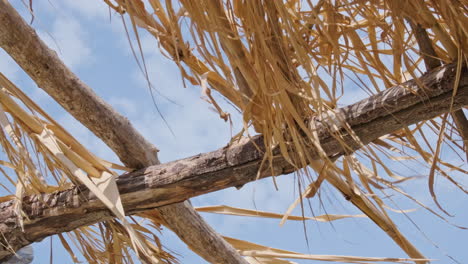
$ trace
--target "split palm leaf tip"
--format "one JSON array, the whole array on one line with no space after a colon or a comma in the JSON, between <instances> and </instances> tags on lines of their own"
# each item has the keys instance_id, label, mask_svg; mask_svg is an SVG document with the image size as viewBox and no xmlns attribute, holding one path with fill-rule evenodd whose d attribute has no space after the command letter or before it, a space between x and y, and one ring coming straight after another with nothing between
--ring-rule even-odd
<instances>
[{"instance_id":1,"label":"split palm leaf tip","mask_svg":"<svg viewBox=\"0 0 468 264\"><path fill-rule=\"evenodd\" d=\"M17 177L16 181L8 176L6 172L2 169L3 174L16 188L15 194L3 198L4 200L15 199L16 210L21 226L26 222L31 223L35 219L27 219L27 212L33 208L22 208L22 201L25 196L42 193L50 193L68 189L74 185L83 184L107 206L112 213L116 216L115 220L104 222L92 227L82 227L67 234L84 257L89 261L97 259L109 261L117 255L122 263L131 262L132 257L127 247L131 247L143 258L156 262L160 259L172 260L171 255L163 251L160 247L156 237L152 235L152 231L136 223L130 223L130 219L126 219L115 180L116 170L129 170L124 167L101 159L95 156L84 147L63 128L2 74L0 72L0 121L2 128L2 147L9 161L4 161L2 165L15 170ZM74 261L78 260L63 235L59 234L60 240Z\"/></svg>"},{"instance_id":2,"label":"split palm leaf tip","mask_svg":"<svg viewBox=\"0 0 468 264\"><path fill-rule=\"evenodd\" d=\"M319 195L321 183L327 181L387 233L417 263L425 263L425 258L399 230L387 213L388 207L376 192L393 191L411 199L445 221L443 206L439 204L434 189L435 175L443 176L466 194L466 188L450 175L450 170L468 174L463 167L440 158L441 149L445 148L464 158L467 154L466 121L462 110L449 114L395 131L365 146L350 126L332 111L342 104L340 99L352 92L351 85L371 95L420 76L429 70L444 64L457 63L458 79L467 60L468 38L467 2L442 0L332 1L241 1L184 0L176 1L105 0L109 7L131 20L133 30L138 40L138 27L155 37L155 43L167 57L177 64L184 79L194 85L200 86L205 97L226 121L229 117L211 94L212 89L227 99L242 112L245 131L252 127L263 136L265 149L264 167L271 166L275 155L280 155L298 169L300 185L306 187L284 215L226 207L200 208L201 211L234 215L282 218L282 223L287 220L306 220L311 218L290 215L293 209L305 199ZM95 157L2 75L0 101L1 105L2 145L9 158L1 166L13 168L18 176L16 180L3 173L16 188L17 212L23 222L21 198L30 194L51 192L68 188L74 183L83 183L116 215L117 219L67 233L88 261L132 263L129 247L134 249L140 258L150 261L173 262L175 258L163 250L160 241L152 233L162 222L157 215L146 213L138 215L151 223L150 228L126 218L119 199L112 168L124 169ZM252 263L293 263L283 258L297 258L347 262L408 261L408 259L369 258L309 255L265 247L245 241L224 238ZM424 205L398 187L397 183L413 179L398 175L385 163L389 160L419 159L429 170L428 189L442 214ZM330 132L342 146L340 152L330 154L323 150L313 121L317 118L331 120ZM312 220L335 220L352 216L325 215ZM77 261L64 235L59 238L73 257ZM101 189L103 182L112 187ZM353 147L345 138L353 138Z\"/></svg>"}]
</instances>

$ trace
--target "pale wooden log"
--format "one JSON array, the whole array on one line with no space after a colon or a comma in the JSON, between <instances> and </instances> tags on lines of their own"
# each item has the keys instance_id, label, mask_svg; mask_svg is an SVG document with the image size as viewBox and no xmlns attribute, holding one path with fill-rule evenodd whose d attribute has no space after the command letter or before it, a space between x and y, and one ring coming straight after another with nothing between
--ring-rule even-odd
<instances>
[{"instance_id":1,"label":"pale wooden log","mask_svg":"<svg viewBox=\"0 0 468 264\"><path fill-rule=\"evenodd\" d=\"M146 140L131 124L127 119L116 111L98 96L72 72L64 64L58 57L56 53L47 47L37 34L6 0L0 0L0 45L21 67L36 83L73 116L107 144L127 167L139 169L147 166L159 164L157 156L157 148ZM170 228L196 253L212 263L247 263L235 249L229 244L199 216L189 203L186 202L160 208L160 214Z\"/></svg>"},{"instance_id":2,"label":"pale wooden log","mask_svg":"<svg viewBox=\"0 0 468 264\"><path fill-rule=\"evenodd\" d=\"M198 155L180 160L154 166L120 176L117 181L127 214L134 214L154 208L183 201L192 197L231 187L240 186L255 180L263 157L263 137L257 136L250 140L246 139L215 151ZM363 144L367 144L384 135L418 122L431 119L450 110L450 103L452 99L456 66L451 64L424 75L418 80L425 88L418 88L417 83L412 81L389 89L352 105L335 110L330 116L338 117L347 122L358 136ZM51 235L72 230L76 228L113 218L107 208L83 187L76 187L72 189L56 193L31 196L24 199L24 208L30 220L25 223L25 233L20 230L13 208L13 201L0 203L0 230L13 248L17 249ZM346 152L330 133L328 127L337 119L314 118L310 121L315 123L323 148L330 158L335 159ZM468 79L467 70L463 69L462 75L454 101L453 109L459 109L468 105ZM273 170L262 168L261 178L289 173L298 170L279 156L275 158ZM349 136L344 136L346 144L352 148L348 152L362 147ZM9 254L4 248L0 248L0 260ZM341 190L345 195L347 190ZM259 150L254 146L260 146Z\"/></svg>"}]
</instances>

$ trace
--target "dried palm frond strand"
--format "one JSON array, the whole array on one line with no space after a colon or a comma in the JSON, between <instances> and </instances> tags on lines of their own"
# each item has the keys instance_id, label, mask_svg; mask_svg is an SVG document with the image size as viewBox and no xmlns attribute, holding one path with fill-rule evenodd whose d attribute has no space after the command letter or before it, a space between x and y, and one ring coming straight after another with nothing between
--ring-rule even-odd
<instances>
[{"instance_id":1,"label":"dried palm frond strand","mask_svg":"<svg viewBox=\"0 0 468 264\"><path fill-rule=\"evenodd\" d=\"M20 225L24 226L23 219L22 201L24 196L41 193L50 193L54 191L70 188L72 182L77 183L84 183L99 200L121 221L123 229L118 232L125 232L126 241L119 244L121 253L124 246L133 246L136 252L155 263L160 261L159 257L164 256L163 262L173 257L155 247L147 240L126 220L115 180L116 173L106 166L110 164L96 157L86 149L63 128L41 109L20 90L9 81L4 75L0 73L0 109L4 111L0 112L0 118L4 128L3 132L8 134L12 141L17 145L16 149L8 145L9 140L5 137L2 138L2 144L7 151L9 157L18 176L16 199L17 206L16 211ZM21 143L26 140L31 141L34 152L38 153L47 165L47 170L61 176L57 180L58 186L49 185L44 177L39 174L41 170L29 155L30 151L26 146ZM89 227L85 227L75 232L77 240L84 237L89 238L89 234L82 233ZM97 241L94 239L81 240L80 244L87 248L99 248L96 246L89 246L87 241ZM91 254L82 254L90 261L97 259ZM26 169L21 167L20 164L27 164ZM101 256L100 260L105 262L105 258ZM20 101L22 105L18 104L16 100ZM117 165L113 167L124 168Z\"/></svg>"},{"instance_id":2,"label":"dried palm frond strand","mask_svg":"<svg viewBox=\"0 0 468 264\"><path fill-rule=\"evenodd\" d=\"M446 63L466 60L467 42L466 5L461 1L448 2L443 0L426 1L422 0L414 1L395 0L387 1L321 1L317 3L298 1L200 1L182 0L177 4L167 1L150 0L148 8L139 0L125 1L115 0L119 8L126 11L136 26L144 28L157 39L160 46L179 66L183 77L195 84L200 84L206 76L216 76L207 79L212 89L216 90L242 110L245 126L253 125L256 131L263 134L268 163L273 167L273 149L279 148L282 156L299 169L314 163L314 155L309 152L312 146L324 163L313 167L318 172L325 166L339 174L329 179L342 192L346 189L353 190L354 182L342 181L344 170L328 158L314 133L314 128L310 129L305 121L313 115L322 116L339 103L339 93L338 86L353 76L359 81L367 77L372 87L365 87L370 93L378 92L411 78L417 79L425 70L417 53L417 43L404 20L409 17L416 23L433 31L428 37L435 43L437 57ZM401 139L408 141L428 165L432 167L431 176L436 171L450 179L444 172L441 165L455 166L439 159L437 151L444 144L456 146L453 150L457 151L456 141L439 138L435 153L428 154L418 143L407 128L395 132L400 137L387 137L380 142L390 145ZM377 223L391 222L386 213L381 200L375 195L371 197L378 206L371 209L366 194L359 194L354 202L360 209L374 216ZM389 177L394 177L372 146L362 150L369 162L381 165ZM418 131L424 139L424 130L431 129L439 130L439 135L445 135L445 122L422 122ZM348 124L343 124L347 133L330 128L334 137L347 149L343 135L354 135ZM369 195L374 193L365 174L360 170L355 170L359 178L357 182L364 185ZM391 235L410 254L421 258L415 249L401 243L401 239ZM379 224L385 230L389 229L391 233L399 233L393 224L386 227ZM181 33L185 24L189 25L190 36ZM349 160L355 169L363 164L355 160ZM465 66L459 63L458 72ZM462 186L451 180L458 187L463 190ZM412 10L422 10L415 14ZM289 149L294 149L292 157Z\"/></svg>"}]
</instances>

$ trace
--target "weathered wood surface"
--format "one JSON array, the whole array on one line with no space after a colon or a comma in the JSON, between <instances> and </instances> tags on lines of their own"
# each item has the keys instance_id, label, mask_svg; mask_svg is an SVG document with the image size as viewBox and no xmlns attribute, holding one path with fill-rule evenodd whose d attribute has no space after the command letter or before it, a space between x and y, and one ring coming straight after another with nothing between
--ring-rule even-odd
<instances>
[{"instance_id":1,"label":"weathered wood surface","mask_svg":"<svg viewBox=\"0 0 468 264\"><path fill-rule=\"evenodd\" d=\"M262 147L263 138L257 135L250 141L246 139L215 151L159 165L149 167L132 173L121 175L118 179L118 185L127 214L133 214L154 208L183 201L189 198L230 187L239 186L254 181L263 156L261 149L257 149L255 145ZM421 90L414 80L392 88L352 105L336 110L334 115L347 121L358 136L363 144L368 144L379 137L420 121L428 120L449 111L452 98L456 68L453 64L438 69L423 76L419 81L425 88ZM18 248L51 235L72 230L80 226L92 224L112 217L104 205L84 188L77 187L70 190L49 194L27 197L24 202L24 207L30 219L25 225L25 233L19 229L12 202L0 203L0 230L14 247ZM330 134L328 129L330 121L325 118L314 119L323 148L330 157L335 158L343 154L344 150ZM464 68L452 109L459 109L468 105L468 76ZM297 170L280 157L277 157L274 163L273 175L286 174ZM354 149L361 147L350 136L345 136L346 143ZM261 178L272 176L270 169L261 172Z\"/></svg>"},{"instance_id":2,"label":"weathered wood surface","mask_svg":"<svg viewBox=\"0 0 468 264\"><path fill-rule=\"evenodd\" d=\"M54 51L48 48L36 33L6 0L0 0L0 45L23 69L36 83L72 115L101 139L114 151L122 162L128 167L137 169L158 164L157 148L145 139L131 124L127 119L116 111L66 67ZM218 263L247 264L240 254L200 217L188 202L158 208L159 214L165 221L168 227L178 235L193 251L212 263ZM14 248L18 248L12 241L21 237L8 241ZM0 248L0 259L5 255Z\"/></svg>"},{"instance_id":3,"label":"weathered wood surface","mask_svg":"<svg viewBox=\"0 0 468 264\"><path fill-rule=\"evenodd\" d=\"M414 33L422 56L425 63L426 69L432 70L442 65L442 61L438 59L437 53L435 51L433 44L425 28L415 22L412 21L411 18L407 18L407 22L408 21ZM462 109L460 109L451 113L454 122L464 143L465 153L468 161L468 121ZM456 58L450 58L454 60Z\"/></svg>"}]
</instances>

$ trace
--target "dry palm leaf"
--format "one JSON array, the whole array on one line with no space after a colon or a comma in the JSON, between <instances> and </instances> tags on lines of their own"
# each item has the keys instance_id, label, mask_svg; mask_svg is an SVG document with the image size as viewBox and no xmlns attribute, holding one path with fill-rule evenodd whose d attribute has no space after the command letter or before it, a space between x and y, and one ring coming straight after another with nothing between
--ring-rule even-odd
<instances>
[{"instance_id":1,"label":"dry palm leaf","mask_svg":"<svg viewBox=\"0 0 468 264\"><path fill-rule=\"evenodd\" d=\"M320 255L303 254L291 251L284 250L265 246L242 240L232 238L224 236L224 239L232 245L243 255L248 257L252 264L260 263L264 264L271 263L295 263L283 259L283 258L294 259L316 260L319 261L342 262L349 263L374 263L383 262L404 263L408 263L412 261L429 261L429 259L415 259L393 258L364 257L348 256Z\"/></svg>"},{"instance_id":2,"label":"dry palm leaf","mask_svg":"<svg viewBox=\"0 0 468 264\"><path fill-rule=\"evenodd\" d=\"M447 168L465 172L462 168L441 159L439 155L441 147L447 146L458 156L465 148L456 142L460 139L460 129L447 130L452 126L446 118L421 123L412 128L402 129L362 149L353 157L347 157L337 161L330 160L320 147L314 127L309 127L310 120L316 117L332 119L336 125L329 128L333 135L348 149L343 140L344 136L351 136L360 144L350 127L337 117L328 115L340 102L342 96L351 92L347 86L351 83L371 94L420 76L425 70L424 53L407 21L428 30L428 38L435 50L434 58L443 63L459 62L458 71L465 67L468 49L467 1L426 0L314 1L288 1L192 0L166 1L116 0L107 4L122 13L128 14L134 26L142 28L155 37L163 53L177 64L185 80L202 87L205 94L214 89L242 111L244 127L252 126L264 136L267 164L273 162L273 156L279 153L297 168L311 167L320 175L315 178L305 168L302 173L308 181L314 183L295 204L314 196L324 180L329 182L387 233L412 258L424 258L400 232L387 213L387 206L376 192L385 188L392 189L391 181L404 182L407 178L396 175L386 164L386 159L403 160L408 154L397 151L402 143L411 150L410 156L415 159L421 159L429 169L429 189L435 201L434 180L437 172L465 193L467 189L446 173ZM209 100L224 117L224 112L215 101L213 96ZM439 138L432 142L427 139L433 130ZM319 156L321 162L311 158Z\"/></svg>"},{"instance_id":3,"label":"dry palm leaf","mask_svg":"<svg viewBox=\"0 0 468 264\"><path fill-rule=\"evenodd\" d=\"M207 206L194 208L199 212L212 213L229 215L242 216L256 217L277 219L281 219L286 216L282 214L275 213L262 211L245 209L233 207L222 205L216 206ZM313 220L321 222L328 222L348 218L359 218L366 217L366 215L337 215L327 214L314 217L296 216L288 215L285 219L296 221Z\"/></svg>"},{"instance_id":4,"label":"dry palm leaf","mask_svg":"<svg viewBox=\"0 0 468 264\"><path fill-rule=\"evenodd\" d=\"M441 175L464 193L468 192L448 171L466 173L466 169L441 159L440 154L443 147L460 156L467 149L465 131L447 115L397 131L352 154L352 148L344 143L345 136L353 138L356 145L363 146L350 127L331 112L349 91L350 82L370 94L383 90L408 79L416 79L433 65L458 62L458 76L466 65L468 48L468 5L465 0L374 0L300 1L182 0L178 1L106 0L107 5L123 15L128 13L140 48L137 26L154 36L163 53L177 64L184 79L202 88L202 93L226 121L228 116L216 101L212 91L216 91L242 111L245 131L251 126L258 133L262 133L266 150L265 164L272 164L274 156L280 154L303 173L298 182L306 188L284 216L235 208L211 208L206 210L236 214L297 219L289 214L303 199L317 196L323 182L327 181L386 232L413 260L423 264L427 261L399 230L387 212L389 207L378 194L389 190L411 197L394 185L413 178L398 175L386 164L390 160L404 161L409 157L427 166L429 191L440 210L449 215L437 199L434 187L435 177ZM133 247L144 261L169 262L174 258L162 250L157 238L151 235L151 230L126 219L116 188L113 169L126 169L95 157L1 74L0 79L0 142L8 160L1 162L1 172L15 189L14 194L8 186L2 185L16 200L16 209L21 222L21 200L24 195L61 190L79 182L84 183L115 215L118 219L91 227L84 227L68 234L89 262L133 263L127 248ZM355 262L378 261L383 259L301 255L295 252L283 251L227 238L254 263L292 263L279 258L301 258ZM315 127L310 127L314 118L331 120L330 133L350 152L338 160L330 159L322 149ZM161 223L158 215L144 214L154 229ZM64 237L59 236L67 251L74 257L72 248ZM14 179L5 172L13 168L18 176ZM421 41L421 28L426 31L425 41ZM311 168L319 175L315 177L306 168ZM411 261L400 259L387 259L387 261ZM433 209L423 206L441 218ZM425 46L434 47L430 53Z\"/></svg>"},{"instance_id":5,"label":"dry palm leaf","mask_svg":"<svg viewBox=\"0 0 468 264\"><path fill-rule=\"evenodd\" d=\"M119 165L108 162L96 157L84 147L19 89L0 73L0 115L1 133L0 141L9 161L2 162L2 166L14 169L17 175L15 196L16 202L16 210L21 224L29 219L23 219L21 201L24 196L39 193L47 193L68 188L77 183L84 184L101 201L105 204L118 220L106 223L109 227L107 236L113 237L112 243L104 241L104 234L101 241L94 227L84 227L74 231L71 235L75 244L79 246L84 257L91 262L107 263L112 256L103 248L114 244L115 254L120 255L122 260L131 261L131 257L126 251L126 247L132 247L140 257L154 263L165 262L174 258L157 246L157 237L149 239L147 234L153 234L150 230L142 228L137 224L131 224L125 215L115 180L117 173L112 168L127 169ZM60 236L62 243L75 261L77 260L63 236ZM32 158L32 152L37 155ZM56 185L51 185L54 180ZM14 183L14 179L9 180Z\"/></svg>"}]
</instances>

